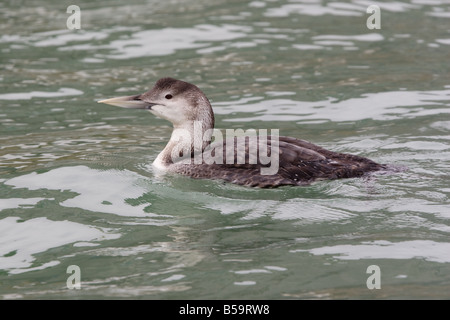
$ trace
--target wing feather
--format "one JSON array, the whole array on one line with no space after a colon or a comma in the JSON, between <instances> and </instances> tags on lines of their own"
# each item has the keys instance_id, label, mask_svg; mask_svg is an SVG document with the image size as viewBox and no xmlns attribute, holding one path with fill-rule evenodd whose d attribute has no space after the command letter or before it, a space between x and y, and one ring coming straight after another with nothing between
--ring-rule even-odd
<instances>
[{"instance_id":1,"label":"wing feather","mask_svg":"<svg viewBox=\"0 0 450 320\"><path fill-rule=\"evenodd\" d=\"M332 152L306 141L288 137L274 137L268 136L266 140L258 138L238 137L212 143L203 153L203 164L185 163L176 163L171 167L171 171L197 178L219 179L242 185L257 187L277 187L283 185L305 185L319 179L332 179L356 177L360 176L367 172L380 170L383 166L363 157L348 154ZM267 175L261 174L261 169L274 165L273 161L278 161L278 169L275 174ZM278 139L278 157L271 152L276 152L276 143L274 139ZM259 147L253 146L256 141ZM267 151L263 147L265 142Z\"/></svg>"}]
</instances>

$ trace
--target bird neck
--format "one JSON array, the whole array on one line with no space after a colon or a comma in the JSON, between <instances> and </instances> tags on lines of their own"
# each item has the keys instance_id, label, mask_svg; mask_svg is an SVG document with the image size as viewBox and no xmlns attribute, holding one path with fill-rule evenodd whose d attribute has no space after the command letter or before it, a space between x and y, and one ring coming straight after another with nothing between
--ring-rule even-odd
<instances>
[{"instance_id":1,"label":"bird neck","mask_svg":"<svg viewBox=\"0 0 450 320\"><path fill-rule=\"evenodd\" d=\"M211 143L211 139L214 127L214 121L205 121L192 120L181 123L183 124L174 124L173 130L170 139L168 143L161 153L160 153L154 163L166 166L179 161L189 159L193 157L196 152L201 152Z\"/></svg>"}]
</instances>

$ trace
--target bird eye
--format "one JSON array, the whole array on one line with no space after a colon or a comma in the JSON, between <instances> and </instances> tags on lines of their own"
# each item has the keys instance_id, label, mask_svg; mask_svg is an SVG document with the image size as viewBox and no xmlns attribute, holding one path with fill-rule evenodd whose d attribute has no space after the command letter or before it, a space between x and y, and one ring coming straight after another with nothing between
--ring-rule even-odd
<instances>
[{"instance_id":1,"label":"bird eye","mask_svg":"<svg viewBox=\"0 0 450 320\"><path fill-rule=\"evenodd\" d=\"M170 94L168 94L164 97L167 99L171 99L173 96Z\"/></svg>"}]
</instances>

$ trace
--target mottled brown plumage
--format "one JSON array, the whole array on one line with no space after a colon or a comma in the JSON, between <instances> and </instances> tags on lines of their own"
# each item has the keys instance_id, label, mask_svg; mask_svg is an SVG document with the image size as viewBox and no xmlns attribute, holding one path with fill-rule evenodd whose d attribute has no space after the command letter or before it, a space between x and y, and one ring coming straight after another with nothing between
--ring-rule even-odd
<instances>
[{"instance_id":1,"label":"mottled brown plumage","mask_svg":"<svg viewBox=\"0 0 450 320\"><path fill-rule=\"evenodd\" d=\"M249 148L248 139L244 140L236 138L227 139L225 143L217 142L223 149L223 164L194 164L194 160L189 164L174 164L170 171L196 178L218 179L237 184L251 187L272 188L287 185L298 186L307 185L318 180L360 177L367 173L384 169L385 166L366 158L354 155L334 152L325 149L306 141L290 137L279 136L279 151L279 169L277 173L272 175L261 175L261 167L269 167L260 162L258 156L256 165L249 163ZM234 164L226 164L226 147L228 143L234 144L233 152L234 158ZM237 164L238 144L245 144L245 162L240 159L242 164ZM271 148L269 143L268 148L270 154ZM211 147L214 148L214 142Z\"/></svg>"}]
</instances>

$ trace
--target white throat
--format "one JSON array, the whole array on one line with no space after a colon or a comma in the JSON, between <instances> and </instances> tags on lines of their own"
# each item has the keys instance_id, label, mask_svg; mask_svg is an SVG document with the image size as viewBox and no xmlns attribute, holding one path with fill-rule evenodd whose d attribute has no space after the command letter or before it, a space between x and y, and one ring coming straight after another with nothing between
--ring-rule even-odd
<instances>
[{"instance_id":1,"label":"white throat","mask_svg":"<svg viewBox=\"0 0 450 320\"><path fill-rule=\"evenodd\" d=\"M175 125L169 141L166 146L158 156L153 163L156 168L165 170L172 164L180 162L189 163L194 152L202 152L210 143L213 130L213 126L212 123L203 121L187 121L182 124Z\"/></svg>"}]
</instances>

